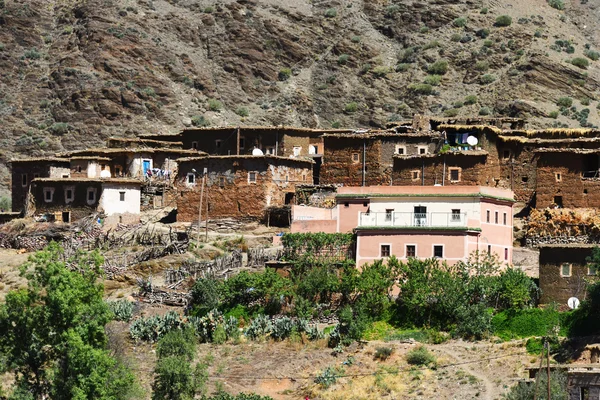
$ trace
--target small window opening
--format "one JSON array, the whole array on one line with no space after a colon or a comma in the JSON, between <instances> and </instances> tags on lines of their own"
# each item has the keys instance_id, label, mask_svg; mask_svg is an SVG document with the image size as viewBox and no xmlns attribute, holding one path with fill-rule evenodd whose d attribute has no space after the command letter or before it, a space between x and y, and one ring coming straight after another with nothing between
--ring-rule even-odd
<instances>
[{"instance_id":1,"label":"small window opening","mask_svg":"<svg viewBox=\"0 0 600 400\"><path fill-rule=\"evenodd\" d=\"M360 160L360 154L358 153L352 153L352 162L354 163L358 163Z\"/></svg>"},{"instance_id":2,"label":"small window opening","mask_svg":"<svg viewBox=\"0 0 600 400\"><path fill-rule=\"evenodd\" d=\"M563 208L563 200L562 196L554 196L554 204L559 208Z\"/></svg>"},{"instance_id":3,"label":"small window opening","mask_svg":"<svg viewBox=\"0 0 600 400\"><path fill-rule=\"evenodd\" d=\"M441 245L435 245L434 248L434 252L433 256L437 258L443 258L443 246Z\"/></svg>"},{"instance_id":4,"label":"small window opening","mask_svg":"<svg viewBox=\"0 0 600 400\"><path fill-rule=\"evenodd\" d=\"M248 182L251 183L256 183L256 172L249 172L248 175Z\"/></svg>"},{"instance_id":5,"label":"small window opening","mask_svg":"<svg viewBox=\"0 0 600 400\"><path fill-rule=\"evenodd\" d=\"M521 179L523 183L527 183L528 182L528 178L527 176L523 176Z\"/></svg>"},{"instance_id":6,"label":"small window opening","mask_svg":"<svg viewBox=\"0 0 600 400\"><path fill-rule=\"evenodd\" d=\"M570 277L571 275L571 264L567 263L563 263L561 266L561 277Z\"/></svg>"},{"instance_id":7,"label":"small window opening","mask_svg":"<svg viewBox=\"0 0 600 400\"><path fill-rule=\"evenodd\" d=\"M124 191L120 191L119 194L120 201L125 201L125 193Z\"/></svg>"},{"instance_id":8,"label":"small window opening","mask_svg":"<svg viewBox=\"0 0 600 400\"><path fill-rule=\"evenodd\" d=\"M414 245L407 245L406 248L406 257L416 257L416 246Z\"/></svg>"},{"instance_id":9,"label":"small window opening","mask_svg":"<svg viewBox=\"0 0 600 400\"><path fill-rule=\"evenodd\" d=\"M390 245L381 245L381 257L389 257L390 255Z\"/></svg>"}]
</instances>

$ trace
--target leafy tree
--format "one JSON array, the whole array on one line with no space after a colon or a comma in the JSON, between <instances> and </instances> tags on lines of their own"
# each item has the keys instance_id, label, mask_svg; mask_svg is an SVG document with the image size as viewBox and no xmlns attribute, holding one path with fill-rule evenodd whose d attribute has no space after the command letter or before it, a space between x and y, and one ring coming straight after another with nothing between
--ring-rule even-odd
<instances>
[{"instance_id":1,"label":"leafy tree","mask_svg":"<svg viewBox=\"0 0 600 400\"><path fill-rule=\"evenodd\" d=\"M208 278L197 279L191 291L191 300L192 314L198 316L204 316L214 309L215 309L220 305L219 288L219 282L214 279Z\"/></svg>"},{"instance_id":2,"label":"leafy tree","mask_svg":"<svg viewBox=\"0 0 600 400\"><path fill-rule=\"evenodd\" d=\"M565 373L560 371L553 371L550 373L551 393L551 399L565 399L568 397L567 386L567 377ZM524 382L519 382L501 397L505 400L528 400L534 398L535 388L535 384L528 384ZM547 391L545 390L547 386L547 374L541 371L539 375L537 399L542 400L548 400Z\"/></svg>"},{"instance_id":3,"label":"leafy tree","mask_svg":"<svg viewBox=\"0 0 600 400\"><path fill-rule=\"evenodd\" d=\"M9 292L0 310L0 350L5 356L8 368L15 373L16 385L22 393L30 393L36 399L48 398L61 399L127 399L134 381L133 376L114 360L106 350L106 336L104 327L111 317L110 309L102 300L103 286L97 282L100 275L99 269L102 259L97 253L78 253L74 256L67 258L58 244L52 242L46 249L33 255L20 271L28 280L28 288Z\"/></svg>"}]
</instances>

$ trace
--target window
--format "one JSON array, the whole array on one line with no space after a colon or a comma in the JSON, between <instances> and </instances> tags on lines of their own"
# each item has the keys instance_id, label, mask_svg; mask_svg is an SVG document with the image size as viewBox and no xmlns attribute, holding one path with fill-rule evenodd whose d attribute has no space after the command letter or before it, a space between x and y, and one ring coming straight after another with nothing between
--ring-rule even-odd
<instances>
[{"instance_id":1,"label":"window","mask_svg":"<svg viewBox=\"0 0 600 400\"><path fill-rule=\"evenodd\" d=\"M507 212L503 213L503 224L506 225L507 225L507 213L505 213Z\"/></svg>"},{"instance_id":2,"label":"window","mask_svg":"<svg viewBox=\"0 0 600 400\"><path fill-rule=\"evenodd\" d=\"M215 140L215 147L216 149L220 149L222 144L222 141L218 139L219 140Z\"/></svg>"},{"instance_id":3,"label":"window","mask_svg":"<svg viewBox=\"0 0 600 400\"><path fill-rule=\"evenodd\" d=\"M345 208L349 207L349 202L345 202L344 205Z\"/></svg>"},{"instance_id":4,"label":"window","mask_svg":"<svg viewBox=\"0 0 600 400\"><path fill-rule=\"evenodd\" d=\"M562 178L561 173L555 173L555 178L556 182L561 182L562 180Z\"/></svg>"},{"instance_id":5,"label":"window","mask_svg":"<svg viewBox=\"0 0 600 400\"><path fill-rule=\"evenodd\" d=\"M411 171L411 176L413 181L415 181L419 179L420 177L420 170L415 170Z\"/></svg>"},{"instance_id":6,"label":"window","mask_svg":"<svg viewBox=\"0 0 600 400\"><path fill-rule=\"evenodd\" d=\"M390 245L388 244L384 245L381 245L380 250L380 256L383 257L389 257L390 255Z\"/></svg>"},{"instance_id":7,"label":"window","mask_svg":"<svg viewBox=\"0 0 600 400\"><path fill-rule=\"evenodd\" d=\"M486 222L489 223L490 223L490 217L491 213L490 210L487 210L486 213Z\"/></svg>"},{"instance_id":8,"label":"window","mask_svg":"<svg viewBox=\"0 0 600 400\"><path fill-rule=\"evenodd\" d=\"M456 182L460 181L460 168L449 168L449 171L450 179L452 182Z\"/></svg>"},{"instance_id":9,"label":"window","mask_svg":"<svg viewBox=\"0 0 600 400\"><path fill-rule=\"evenodd\" d=\"M526 176L524 176L521 178L523 183L527 183L528 181L528 177Z\"/></svg>"},{"instance_id":10,"label":"window","mask_svg":"<svg viewBox=\"0 0 600 400\"><path fill-rule=\"evenodd\" d=\"M504 150L503 153L503 159L510 159L511 157L511 151L509 150Z\"/></svg>"},{"instance_id":11,"label":"window","mask_svg":"<svg viewBox=\"0 0 600 400\"><path fill-rule=\"evenodd\" d=\"M360 154L358 153L352 153L352 157L351 155L352 161L353 163L357 163L360 162Z\"/></svg>"},{"instance_id":12,"label":"window","mask_svg":"<svg viewBox=\"0 0 600 400\"><path fill-rule=\"evenodd\" d=\"M192 145L192 149L197 150L198 148L198 142L196 141L194 141L190 144Z\"/></svg>"},{"instance_id":13,"label":"window","mask_svg":"<svg viewBox=\"0 0 600 400\"><path fill-rule=\"evenodd\" d=\"M425 146L418 146L417 150L419 155L423 155L428 153L428 148Z\"/></svg>"},{"instance_id":14,"label":"window","mask_svg":"<svg viewBox=\"0 0 600 400\"><path fill-rule=\"evenodd\" d=\"M54 188L45 188L43 189L44 197L44 201L48 203L53 201Z\"/></svg>"},{"instance_id":15,"label":"window","mask_svg":"<svg viewBox=\"0 0 600 400\"><path fill-rule=\"evenodd\" d=\"M270 147L266 147L265 154L270 155L274 155L275 153L275 147L269 146Z\"/></svg>"},{"instance_id":16,"label":"window","mask_svg":"<svg viewBox=\"0 0 600 400\"><path fill-rule=\"evenodd\" d=\"M127 192L123 191L120 191L119 193L119 197L120 201L125 201L125 193Z\"/></svg>"},{"instance_id":17,"label":"window","mask_svg":"<svg viewBox=\"0 0 600 400\"><path fill-rule=\"evenodd\" d=\"M73 201L74 201L74 187L68 187L66 188L65 189L65 203L69 203Z\"/></svg>"},{"instance_id":18,"label":"window","mask_svg":"<svg viewBox=\"0 0 600 400\"><path fill-rule=\"evenodd\" d=\"M406 257L416 257L416 246L414 245L407 245L406 248Z\"/></svg>"},{"instance_id":19,"label":"window","mask_svg":"<svg viewBox=\"0 0 600 400\"><path fill-rule=\"evenodd\" d=\"M598 266L593 264L589 264L588 267L588 275L596 276L597 274Z\"/></svg>"},{"instance_id":20,"label":"window","mask_svg":"<svg viewBox=\"0 0 600 400\"><path fill-rule=\"evenodd\" d=\"M510 249L506 248L504 250L504 259L507 260L508 260L509 254L509 250Z\"/></svg>"},{"instance_id":21,"label":"window","mask_svg":"<svg viewBox=\"0 0 600 400\"><path fill-rule=\"evenodd\" d=\"M385 212L385 221L392 221L392 217L393 215L394 209L386 209Z\"/></svg>"},{"instance_id":22,"label":"window","mask_svg":"<svg viewBox=\"0 0 600 400\"><path fill-rule=\"evenodd\" d=\"M122 175L121 171L121 167L115 167L115 176L120 176Z\"/></svg>"},{"instance_id":23,"label":"window","mask_svg":"<svg viewBox=\"0 0 600 400\"><path fill-rule=\"evenodd\" d=\"M22 185L23 187L27 186L27 174L22 174Z\"/></svg>"},{"instance_id":24,"label":"window","mask_svg":"<svg viewBox=\"0 0 600 400\"><path fill-rule=\"evenodd\" d=\"M87 203L90 205L96 202L96 189L94 188L88 188L87 191Z\"/></svg>"},{"instance_id":25,"label":"window","mask_svg":"<svg viewBox=\"0 0 600 400\"><path fill-rule=\"evenodd\" d=\"M571 275L571 264L567 263L564 263L561 265L561 269L560 274L561 272L561 277L570 277Z\"/></svg>"},{"instance_id":26,"label":"window","mask_svg":"<svg viewBox=\"0 0 600 400\"><path fill-rule=\"evenodd\" d=\"M491 255L491 245L488 245L487 247L487 251L488 255Z\"/></svg>"},{"instance_id":27,"label":"window","mask_svg":"<svg viewBox=\"0 0 600 400\"><path fill-rule=\"evenodd\" d=\"M196 176L194 173L188 173L187 176L187 183L190 184L195 184Z\"/></svg>"},{"instance_id":28,"label":"window","mask_svg":"<svg viewBox=\"0 0 600 400\"><path fill-rule=\"evenodd\" d=\"M252 172L248 172L248 182L251 183L256 183L257 179L257 172L253 171Z\"/></svg>"},{"instance_id":29,"label":"window","mask_svg":"<svg viewBox=\"0 0 600 400\"><path fill-rule=\"evenodd\" d=\"M461 220L461 216L460 209L452 209L451 217L451 221L456 222L462 221Z\"/></svg>"},{"instance_id":30,"label":"window","mask_svg":"<svg viewBox=\"0 0 600 400\"><path fill-rule=\"evenodd\" d=\"M563 201L562 196L554 196L554 203L558 208L562 208L563 206Z\"/></svg>"},{"instance_id":31,"label":"window","mask_svg":"<svg viewBox=\"0 0 600 400\"><path fill-rule=\"evenodd\" d=\"M314 154L319 154L319 149L318 145L314 145Z\"/></svg>"},{"instance_id":32,"label":"window","mask_svg":"<svg viewBox=\"0 0 600 400\"><path fill-rule=\"evenodd\" d=\"M401 155L405 155L406 153L406 147L404 146L396 145L396 152L394 153Z\"/></svg>"},{"instance_id":33,"label":"window","mask_svg":"<svg viewBox=\"0 0 600 400\"><path fill-rule=\"evenodd\" d=\"M286 183L290 182L289 181L289 175L286 175L285 180Z\"/></svg>"},{"instance_id":34,"label":"window","mask_svg":"<svg viewBox=\"0 0 600 400\"><path fill-rule=\"evenodd\" d=\"M80 173L81 173L82 169L83 168L79 165L78 167L77 165L77 172Z\"/></svg>"},{"instance_id":35,"label":"window","mask_svg":"<svg viewBox=\"0 0 600 400\"><path fill-rule=\"evenodd\" d=\"M437 258L443 258L443 245L434 245L433 248L433 256Z\"/></svg>"},{"instance_id":36,"label":"window","mask_svg":"<svg viewBox=\"0 0 600 400\"><path fill-rule=\"evenodd\" d=\"M239 145L240 149L244 149L245 147L245 137L240 137L239 140Z\"/></svg>"},{"instance_id":37,"label":"window","mask_svg":"<svg viewBox=\"0 0 600 400\"><path fill-rule=\"evenodd\" d=\"M302 148L303 147L295 146L297 147L293 147L293 155L296 156L300 156Z\"/></svg>"},{"instance_id":38,"label":"window","mask_svg":"<svg viewBox=\"0 0 600 400\"><path fill-rule=\"evenodd\" d=\"M223 188L225 185L225 178L223 177L219 177L219 187Z\"/></svg>"},{"instance_id":39,"label":"window","mask_svg":"<svg viewBox=\"0 0 600 400\"><path fill-rule=\"evenodd\" d=\"M497 211L495 211L495 224L498 224L499 222L499 212Z\"/></svg>"},{"instance_id":40,"label":"window","mask_svg":"<svg viewBox=\"0 0 600 400\"><path fill-rule=\"evenodd\" d=\"M69 175L68 174L64 174L63 173L62 178L69 178Z\"/></svg>"},{"instance_id":41,"label":"window","mask_svg":"<svg viewBox=\"0 0 600 400\"><path fill-rule=\"evenodd\" d=\"M302 181L305 182L307 177L306 176L304 173L302 176Z\"/></svg>"}]
</instances>

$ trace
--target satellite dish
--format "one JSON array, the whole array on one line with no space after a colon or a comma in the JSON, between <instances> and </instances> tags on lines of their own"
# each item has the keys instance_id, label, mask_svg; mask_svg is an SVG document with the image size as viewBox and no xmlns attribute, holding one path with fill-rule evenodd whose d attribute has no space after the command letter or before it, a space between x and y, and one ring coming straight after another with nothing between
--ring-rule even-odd
<instances>
[{"instance_id":1,"label":"satellite dish","mask_svg":"<svg viewBox=\"0 0 600 400\"><path fill-rule=\"evenodd\" d=\"M111 178L111 174L110 171L106 170L102 170L100 174L100 178Z\"/></svg>"},{"instance_id":2,"label":"satellite dish","mask_svg":"<svg viewBox=\"0 0 600 400\"><path fill-rule=\"evenodd\" d=\"M478 139L474 136L469 136L467 139L467 143L471 146L476 146L478 143Z\"/></svg>"},{"instance_id":3,"label":"satellite dish","mask_svg":"<svg viewBox=\"0 0 600 400\"><path fill-rule=\"evenodd\" d=\"M580 302L577 297L572 297L568 299L567 303L570 309L577 309L579 306Z\"/></svg>"},{"instance_id":4,"label":"satellite dish","mask_svg":"<svg viewBox=\"0 0 600 400\"><path fill-rule=\"evenodd\" d=\"M260 156L264 155L263 151L257 148L255 148L254 150L253 148L252 155L255 156Z\"/></svg>"}]
</instances>

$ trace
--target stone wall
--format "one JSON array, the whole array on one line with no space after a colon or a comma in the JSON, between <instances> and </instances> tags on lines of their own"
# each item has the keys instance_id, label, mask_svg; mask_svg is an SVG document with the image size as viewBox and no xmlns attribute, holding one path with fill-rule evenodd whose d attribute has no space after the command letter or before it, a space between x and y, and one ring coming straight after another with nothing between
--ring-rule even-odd
<instances>
[{"instance_id":1,"label":"stone wall","mask_svg":"<svg viewBox=\"0 0 600 400\"><path fill-rule=\"evenodd\" d=\"M416 185L431 186L444 183L445 186L456 185L462 186L479 185L488 185L485 155L472 156L462 155L455 155L450 153L445 155L404 158L395 157L393 176L393 184L400 186L412 186ZM459 181L452 181L450 173L453 168L459 168ZM444 157L446 169L444 174Z\"/></svg>"},{"instance_id":2,"label":"stone wall","mask_svg":"<svg viewBox=\"0 0 600 400\"><path fill-rule=\"evenodd\" d=\"M13 162L12 167L12 184L11 188L12 198L12 210L16 212L20 212L24 210L25 206L26 198L31 182L34 178L46 178L50 177L50 169L53 167L61 167L68 168L70 164L66 161L64 162L48 161L39 160L34 162ZM25 176L25 185L23 185L23 179Z\"/></svg>"},{"instance_id":3,"label":"stone wall","mask_svg":"<svg viewBox=\"0 0 600 400\"><path fill-rule=\"evenodd\" d=\"M70 212L70 221L75 221L91 214L97 210L100 198L102 194L102 186L100 182L89 182L76 184L72 181L56 181L52 182L34 182L31 186L31 197L33 201L27 211L27 216L31 216L43 214L52 214L59 215L65 212ZM54 190L52 201L47 202L44 197L44 188L50 188ZM95 201L88 203L87 198L88 187L96 190ZM68 188L74 190L74 198L72 202L66 202L65 190Z\"/></svg>"},{"instance_id":4,"label":"stone wall","mask_svg":"<svg viewBox=\"0 0 600 400\"><path fill-rule=\"evenodd\" d=\"M320 179L320 184L342 184L345 186L363 186L363 155L366 154L365 165L366 169L365 176L365 186L378 185L390 185L391 171L381 167L381 141L377 140L352 137L345 138L337 137L325 137L324 142L325 150L323 158L323 164L321 168ZM357 154L357 159L352 156ZM366 152L364 147L366 144Z\"/></svg>"}]
</instances>

